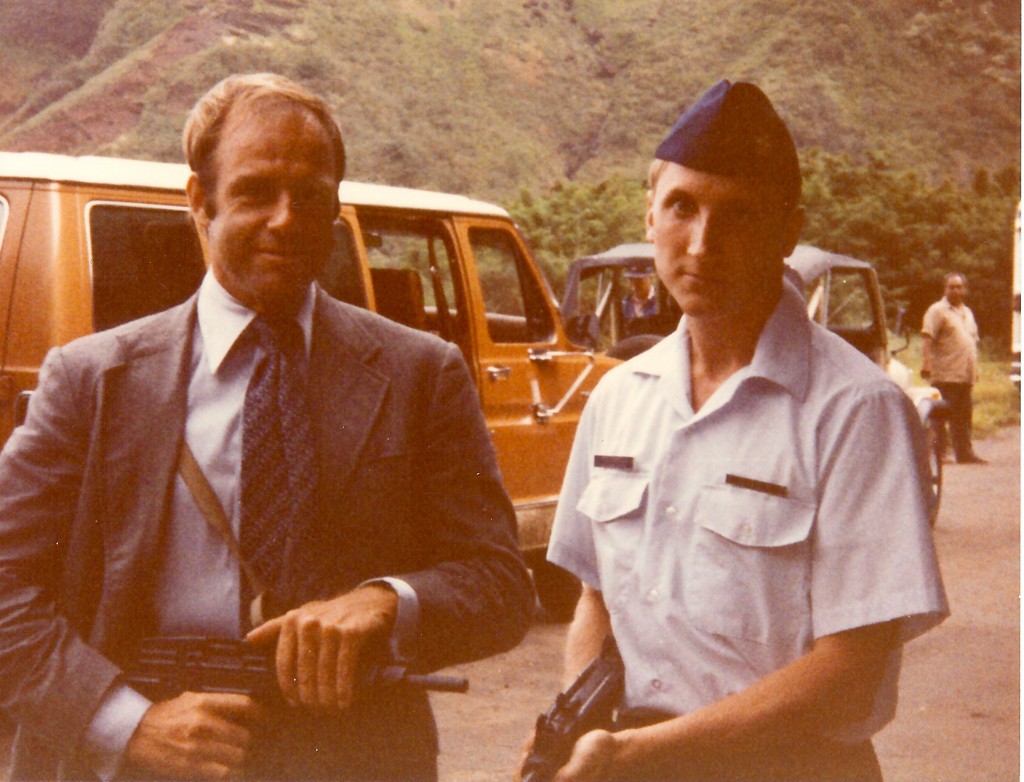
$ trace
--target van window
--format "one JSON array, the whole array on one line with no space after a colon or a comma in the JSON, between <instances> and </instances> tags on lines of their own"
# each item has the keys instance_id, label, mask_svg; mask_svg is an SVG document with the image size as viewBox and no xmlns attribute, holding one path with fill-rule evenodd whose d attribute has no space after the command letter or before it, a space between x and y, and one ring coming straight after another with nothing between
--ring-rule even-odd
<instances>
[{"instance_id":1,"label":"van window","mask_svg":"<svg viewBox=\"0 0 1024 782\"><path fill-rule=\"evenodd\" d=\"M374 292L377 312L412 328L431 331L446 339L460 344L466 333L464 309L461 294L453 282L453 252L448 235L440 221L434 219L360 214L360 220Z\"/></svg>"},{"instance_id":2,"label":"van window","mask_svg":"<svg viewBox=\"0 0 1024 782\"><path fill-rule=\"evenodd\" d=\"M554 326L550 311L545 304L544 293L523 257L513 236L508 231L497 229L472 228L469 234L483 295L489 334L494 343L513 343L546 342L554 339Z\"/></svg>"},{"instance_id":3,"label":"van window","mask_svg":"<svg viewBox=\"0 0 1024 782\"><path fill-rule=\"evenodd\" d=\"M368 305L361 269L361 265L351 228L347 222L339 220L334 223L334 244L331 256L318 279L321 286L328 294L337 299L364 308Z\"/></svg>"},{"instance_id":4,"label":"van window","mask_svg":"<svg viewBox=\"0 0 1024 782\"><path fill-rule=\"evenodd\" d=\"M188 210L149 207L134 205L94 203L87 212L92 272L94 330L102 330L171 307L184 301L197 289L205 273L201 246Z\"/></svg>"}]
</instances>

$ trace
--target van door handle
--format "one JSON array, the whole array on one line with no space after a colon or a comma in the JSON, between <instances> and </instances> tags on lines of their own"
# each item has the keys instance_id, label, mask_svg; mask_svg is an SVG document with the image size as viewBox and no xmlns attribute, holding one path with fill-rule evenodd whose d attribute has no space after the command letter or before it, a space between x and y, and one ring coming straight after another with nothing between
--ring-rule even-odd
<instances>
[{"instance_id":1,"label":"van door handle","mask_svg":"<svg viewBox=\"0 0 1024 782\"><path fill-rule=\"evenodd\" d=\"M584 356L588 361L560 400L554 405L546 404L541 397L540 385L537 378L531 378L531 388L533 399L532 409L537 422L542 424L547 423L556 415L560 413L565 406L579 390L584 381L594 368L595 360L593 351L573 352L552 351L542 348L530 348L529 353L530 360L536 364L550 364L556 357L571 356ZM586 392L581 392L581 396Z\"/></svg>"},{"instance_id":2,"label":"van door handle","mask_svg":"<svg viewBox=\"0 0 1024 782\"><path fill-rule=\"evenodd\" d=\"M508 379L512 371L512 367L505 365L492 365L485 368L488 376L492 382L500 380Z\"/></svg>"}]
</instances>

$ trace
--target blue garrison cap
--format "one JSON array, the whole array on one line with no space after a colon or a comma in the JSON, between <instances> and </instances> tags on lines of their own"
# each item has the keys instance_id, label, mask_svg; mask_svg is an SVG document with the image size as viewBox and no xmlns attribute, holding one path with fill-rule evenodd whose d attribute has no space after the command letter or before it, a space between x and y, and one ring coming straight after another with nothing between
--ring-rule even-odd
<instances>
[{"instance_id":1,"label":"blue garrison cap","mask_svg":"<svg viewBox=\"0 0 1024 782\"><path fill-rule=\"evenodd\" d=\"M656 150L655 158L707 173L756 178L779 190L784 199L794 206L799 199L801 180L798 158L792 136L765 94L755 85L743 82L732 83L724 79L711 88L694 104L682 114Z\"/></svg>"}]
</instances>

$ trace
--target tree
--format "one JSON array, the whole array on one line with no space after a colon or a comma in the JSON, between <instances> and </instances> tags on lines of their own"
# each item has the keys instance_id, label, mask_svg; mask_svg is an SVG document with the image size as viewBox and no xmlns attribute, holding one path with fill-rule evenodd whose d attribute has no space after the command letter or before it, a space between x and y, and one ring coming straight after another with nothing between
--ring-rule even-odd
<instances>
[{"instance_id":1,"label":"tree","mask_svg":"<svg viewBox=\"0 0 1024 782\"><path fill-rule=\"evenodd\" d=\"M953 270L967 275L971 300L982 334L1008 344L1011 285L1012 230L1016 206L1020 199L1020 170L1014 167L994 173L980 168L968 184L962 186L946 181L933 184L915 170L893 165L884 153L873 153L860 160L811 148L802 154L803 196L806 218L802 242L871 262L877 269L891 320L899 307L907 308L907 324L919 325L926 307L942 295L944 276ZM559 181L541 196L524 189L509 209L529 242L557 293L562 290L566 268L572 260L624 243L642 240L645 196L642 182L618 177L594 184Z\"/></svg>"},{"instance_id":2,"label":"tree","mask_svg":"<svg viewBox=\"0 0 1024 782\"><path fill-rule=\"evenodd\" d=\"M597 184L588 184L559 181L540 197L525 189L508 209L522 231L555 291L560 295L568 264L574 259L605 250L620 243L642 241L645 204L645 190L642 182L621 178L606 180Z\"/></svg>"},{"instance_id":3,"label":"tree","mask_svg":"<svg viewBox=\"0 0 1024 782\"><path fill-rule=\"evenodd\" d=\"M955 271L965 274L970 282L970 295L982 334L1006 343L1008 336L1011 280L1010 275L1013 219L1020 197L1019 172L1015 169L1000 171L994 177L984 170L977 171L970 185L962 188L947 181L929 185L914 171L893 167L882 154L870 155L865 162L855 162L848 157L811 150L803 155L804 199L807 217L802 241L868 261L875 265L889 307L907 307L908 324L919 324L925 308L942 295L945 274Z\"/></svg>"}]
</instances>

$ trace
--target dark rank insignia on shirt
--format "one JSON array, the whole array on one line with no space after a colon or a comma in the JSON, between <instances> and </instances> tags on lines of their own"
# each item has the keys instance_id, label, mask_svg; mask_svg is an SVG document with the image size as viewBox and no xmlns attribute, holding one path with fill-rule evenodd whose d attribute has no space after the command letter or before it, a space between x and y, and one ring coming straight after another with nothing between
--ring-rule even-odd
<instances>
[{"instance_id":1,"label":"dark rank insignia on shirt","mask_svg":"<svg viewBox=\"0 0 1024 782\"><path fill-rule=\"evenodd\" d=\"M634 458L630 456L594 455L594 467L625 471L631 471L634 466Z\"/></svg>"},{"instance_id":2,"label":"dark rank insignia on shirt","mask_svg":"<svg viewBox=\"0 0 1024 782\"><path fill-rule=\"evenodd\" d=\"M780 497L785 497L789 494L787 487L781 485L730 474L725 475L725 483L735 487L759 492Z\"/></svg>"}]
</instances>

